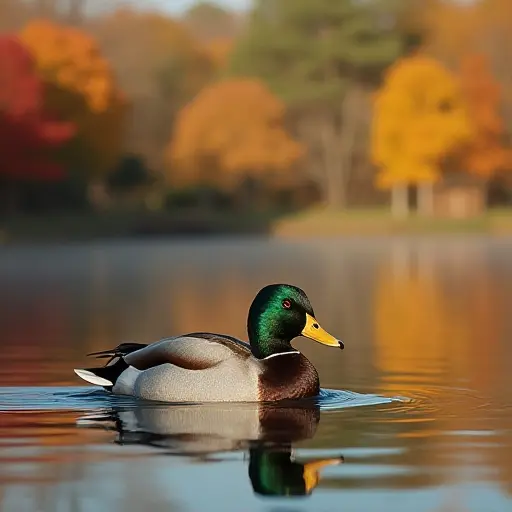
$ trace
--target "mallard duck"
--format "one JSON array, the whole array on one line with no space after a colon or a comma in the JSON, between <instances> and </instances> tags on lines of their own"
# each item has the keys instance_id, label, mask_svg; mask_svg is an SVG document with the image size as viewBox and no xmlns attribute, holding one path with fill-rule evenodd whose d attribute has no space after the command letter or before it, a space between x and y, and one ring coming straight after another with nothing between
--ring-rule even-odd
<instances>
[{"instance_id":1,"label":"mallard duck","mask_svg":"<svg viewBox=\"0 0 512 512\"><path fill-rule=\"evenodd\" d=\"M144 399L169 402L211 402L226 401L247 402L274 401L318 396L320 387L317 371L307 358L291 346L291 341L301 335L331 347L345 348L343 343L324 330L316 319L310 302L304 291L295 286L284 284L272 284L260 290L250 306L247 323L249 344L227 335L204 332L197 332L163 339L148 345L136 343L124 343L112 350L97 352L88 355L109 359L106 366L98 368L74 369L76 374L90 383L101 386L115 394L133 396Z\"/></svg>"}]
</instances>

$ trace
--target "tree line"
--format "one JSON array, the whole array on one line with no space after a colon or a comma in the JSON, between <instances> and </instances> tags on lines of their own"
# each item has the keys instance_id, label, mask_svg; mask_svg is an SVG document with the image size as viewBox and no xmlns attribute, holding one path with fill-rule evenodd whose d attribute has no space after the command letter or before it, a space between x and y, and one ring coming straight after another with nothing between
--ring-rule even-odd
<instances>
[{"instance_id":1,"label":"tree line","mask_svg":"<svg viewBox=\"0 0 512 512\"><path fill-rule=\"evenodd\" d=\"M180 17L122 7L124 2L111 2L108 12L95 1L3 0L0 6L0 178L6 206L15 208L20 189L31 183L80 181L93 205L107 204L116 187L141 184L159 192L202 186L236 197L242 205L272 192L305 187L315 191L317 199L336 210L363 201L380 201L375 189L391 189L395 212L405 214L408 187L418 187L419 209L426 214L431 210L433 185L451 173L471 174L486 182L506 179L511 168L510 133L512 126L512 76L509 71L512 31L512 4L506 0L482 0L464 4L439 0L338 0L256 0L250 13L232 13L210 3L199 2Z\"/></svg>"}]
</instances>

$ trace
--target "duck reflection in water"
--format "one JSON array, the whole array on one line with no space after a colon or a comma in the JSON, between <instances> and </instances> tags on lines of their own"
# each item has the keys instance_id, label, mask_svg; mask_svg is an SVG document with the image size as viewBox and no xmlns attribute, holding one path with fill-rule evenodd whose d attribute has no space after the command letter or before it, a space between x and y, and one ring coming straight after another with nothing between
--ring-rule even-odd
<instances>
[{"instance_id":1,"label":"duck reflection in water","mask_svg":"<svg viewBox=\"0 0 512 512\"><path fill-rule=\"evenodd\" d=\"M327 466L340 464L345 460L341 457L318 459L303 462L296 460L293 454L293 443L314 437L320 418L319 407L311 403L305 406L260 404L256 405L179 405L175 406L144 406L133 408L113 408L101 414L85 415L78 420L80 426L111 429L117 432L116 444L125 445L145 445L155 447L170 455L194 457L205 462L219 460L212 457L220 453L243 451L249 455L248 473L255 494L267 496L309 496L319 483L321 470Z\"/></svg>"}]
</instances>

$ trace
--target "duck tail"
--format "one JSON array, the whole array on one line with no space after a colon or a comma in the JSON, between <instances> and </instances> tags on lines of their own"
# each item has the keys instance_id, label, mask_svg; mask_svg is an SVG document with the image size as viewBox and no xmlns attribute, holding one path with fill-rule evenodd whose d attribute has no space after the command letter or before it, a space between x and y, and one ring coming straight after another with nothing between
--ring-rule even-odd
<instances>
[{"instance_id":1,"label":"duck tail","mask_svg":"<svg viewBox=\"0 0 512 512\"><path fill-rule=\"evenodd\" d=\"M146 347L146 344L132 343L122 343L113 349L87 354L89 356L94 356L99 359L109 359L104 367L99 367L80 369L74 369L74 371L79 377L92 384L101 386L109 390L114 386L119 376L130 366L124 361L123 356Z\"/></svg>"},{"instance_id":2,"label":"duck tail","mask_svg":"<svg viewBox=\"0 0 512 512\"><path fill-rule=\"evenodd\" d=\"M74 371L79 377L92 384L104 387L109 390L114 386L119 377L129 366L121 356L115 363L103 367L79 369L74 369Z\"/></svg>"}]
</instances>

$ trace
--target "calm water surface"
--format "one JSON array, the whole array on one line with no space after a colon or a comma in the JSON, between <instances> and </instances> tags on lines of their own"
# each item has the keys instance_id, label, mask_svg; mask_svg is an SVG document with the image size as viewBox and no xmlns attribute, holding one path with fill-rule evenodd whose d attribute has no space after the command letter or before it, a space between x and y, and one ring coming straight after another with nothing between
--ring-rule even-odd
<instances>
[{"instance_id":1,"label":"calm water surface","mask_svg":"<svg viewBox=\"0 0 512 512\"><path fill-rule=\"evenodd\" d=\"M436 238L350 239L284 242L257 240L142 242L42 247L1 247L0 252L0 511L18 512L161 511L331 511L498 512L512 510L512 246L511 239L443 237ZM179 405L143 404L129 398L113 397L96 388L83 385L71 370L90 363L83 355L127 341L149 342L180 332L209 330L245 337L246 312L256 291L269 282L292 282L307 291L321 325L346 342L343 353L300 338L295 343L318 368L324 390L317 402L279 407L244 405Z\"/></svg>"}]
</instances>

